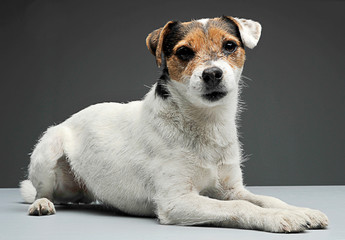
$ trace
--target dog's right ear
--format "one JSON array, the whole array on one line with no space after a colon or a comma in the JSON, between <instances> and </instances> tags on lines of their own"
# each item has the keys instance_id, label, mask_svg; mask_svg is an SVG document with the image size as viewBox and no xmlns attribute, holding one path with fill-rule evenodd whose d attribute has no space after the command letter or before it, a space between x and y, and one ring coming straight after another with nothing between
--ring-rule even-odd
<instances>
[{"instance_id":1,"label":"dog's right ear","mask_svg":"<svg viewBox=\"0 0 345 240\"><path fill-rule=\"evenodd\" d=\"M158 29L149 34L146 39L146 43L147 47L152 54L156 57L156 62L159 68L161 66L162 60L162 54L163 42L166 35L168 34L172 27L174 25L178 22L174 21L169 21L165 26Z\"/></svg>"}]
</instances>

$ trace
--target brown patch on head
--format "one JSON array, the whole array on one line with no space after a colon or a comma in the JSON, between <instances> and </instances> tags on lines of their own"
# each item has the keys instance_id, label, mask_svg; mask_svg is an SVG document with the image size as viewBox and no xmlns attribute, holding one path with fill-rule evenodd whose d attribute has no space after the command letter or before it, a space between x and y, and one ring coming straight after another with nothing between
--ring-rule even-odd
<instances>
[{"instance_id":1,"label":"brown patch on head","mask_svg":"<svg viewBox=\"0 0 345 240\"><path fill-rule=\"evenodd\" d=\"M183 72L184 74L185 69L188 64L179 60L177 56L176 55L172 55L167 61L167 65L170 78L177 81L182 81L183 79Z\"/></svg>"},{"instance_id":2,"label":"brown patch on head","mask_svg":"<svg viewBox=\"0 0 345 240\"><path fill-rule=\"evenodd\" d=\"M240 37L238 33L238 29L235 23L233 25L222 18L218 18L214 19L210 19L206 25L206 26L197 21L188 22L180 24L179 30L180 38L182 34L184 36L175 43L170 53L166 57L169 74L171 79L178 81L184 81L184 78L191 76L196 68L201 65L206 65L211 61L219 60L221 59L227 61L232 68L240 68L244 65L245 59L245 52ZM191 49L194 53L193 58L187 61L180 59L176 54L177 50L182 47L186 47ZM224 50L224 44L228 41L232 41L238 46L234 52L229 53Z\"/></svg>"},{"instance_id":3,"label":"brown patch on head","mask_svg":"<svg viewBox=\"0 0 345 240\"><path fill-rule=\"evenodd\" d=\"M202 46L206 44L206 40L204 32L201 28L192 28L181 41L178 42L173 49L173 53L170 58L167 59L167 65L171 79L178 81L183 81L183 76L190 76L194 69L202 63L200 56L199 51L202 50ZM176 52L179 48L184 46L190 48L196 54L191 61L184 61L180 59L176 56Z\"/></svg>"}]
</instances>

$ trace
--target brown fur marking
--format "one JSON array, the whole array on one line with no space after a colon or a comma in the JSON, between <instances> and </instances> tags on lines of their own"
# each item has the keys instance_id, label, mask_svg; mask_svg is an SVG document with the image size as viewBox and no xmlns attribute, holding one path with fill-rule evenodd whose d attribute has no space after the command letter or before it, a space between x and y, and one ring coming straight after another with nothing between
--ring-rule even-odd
<instances>
[{"instance_id":1,"label":"brown fur marking","mask_svg":"<svg viewBox=\"0 0 345 240\"><path fill-rule=\"evenodd\" d=\"M224 59L229 63L231 67L235 67L239 68L242 67L245 61L245 52L242 47L238 47L234 53L227 55L223 53L223 44L227 41L234 41L238 46L242 46L240 40L236 37L230 34L218 24L211 24L205 32L201 24L193 27L188 33L183 40L176 44L173 51L175 53L166 61L171 79L178 81L183 81L184 76L191 76L195 68L211 60ZM184 46L191 48L195 52L195 56L190 62L186 62L179 59L175 54L178 48ZM188 26L186 22L184 26Z\"/></svg>"}]
</instances>

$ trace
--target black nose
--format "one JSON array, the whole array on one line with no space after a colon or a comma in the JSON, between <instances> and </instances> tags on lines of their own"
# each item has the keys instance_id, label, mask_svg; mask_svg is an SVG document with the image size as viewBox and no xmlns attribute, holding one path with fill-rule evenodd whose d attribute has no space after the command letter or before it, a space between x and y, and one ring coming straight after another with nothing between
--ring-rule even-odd
<instances>
[{"instance_id":1,"label":"black nose","mask_svg":"<svg viewBox=\"0 0 345 240\"><path fill-rule=\"evenodd\" d=\"M218 85L222 79L223 75L223 71L220 68L216 67L212 67L205 69L202 74L202 78L207 85L207 86L212 87L214 87Z\"/></svg>"}]
</instances>

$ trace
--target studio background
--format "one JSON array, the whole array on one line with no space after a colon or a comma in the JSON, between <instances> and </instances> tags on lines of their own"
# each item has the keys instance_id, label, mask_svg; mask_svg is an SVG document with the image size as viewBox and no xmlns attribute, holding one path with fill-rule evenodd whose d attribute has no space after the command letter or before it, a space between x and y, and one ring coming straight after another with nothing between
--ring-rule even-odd
<instances>
[{"instance_id":1,"label":"studio background","mask_svg":"<svg viewBox=\"0 0 345 240\"><path fill-rule=\"evenodd\" d=\"M229 0L197 1L89 1L16 0L0 2L0 22L1 136L0 187L17 187L19 181L25 179L30 152L41 134L48 126L60 123L74 113L92 104L111 101L124 102L141 99L158 77L159 73L153 57L146 48L145 39L150 32L162 26L169 20L186 20L225 15L243 17L259 21L263 27L262 37L254 50L247 49L247 59L244 70L245 81L248 86L243 91L242 98L246 104L246 110L242 112L240 133L245 155L250 158L244 165L244 177L246 185L315 185L344 184L345 154L344 109L345 69L344 62L345 46L344 13L345 1L233 1Z\"/></svg>"}]
</instances>

